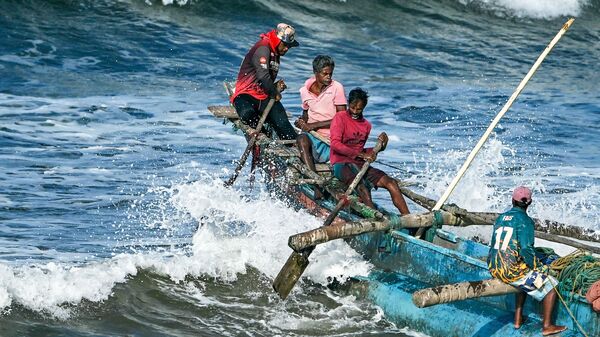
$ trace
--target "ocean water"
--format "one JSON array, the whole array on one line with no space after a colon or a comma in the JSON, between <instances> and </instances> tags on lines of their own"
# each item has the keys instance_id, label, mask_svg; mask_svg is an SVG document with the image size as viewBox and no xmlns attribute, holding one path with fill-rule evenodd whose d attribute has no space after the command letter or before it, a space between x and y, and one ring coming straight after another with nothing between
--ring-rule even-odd
<instances>
[{"instance_id":1,"label":"ocean water","mask_svg":"<svg viewBox=\"0 0 600 337\"><path fill-rule=\"evenodd\" d=\"M210 115L206 106L227 103L221 82L234 79L244 54L261 34L281 21L295 25L300 46L283 57L280 75L289 84L282 103L296 116L300 114L299 88L311 73L311 60L318 54L329 54L337 61L334 76L347 90L360 85L372 95L364 115L373 123L373 136L385 130L391 142L381 157L380 169L417 184L415 190L435 199L440 196L468 154L544 48L569 17L576 17L575 23L550 54L496 130L449 201L474 211L501 211L507 208L511 189L525 183L534 189L533 215L600 231L600 198L600 2L596 0L529 0L319 1L53 0L0 0L0 336L420 336L418 331L389 322L379 308L364 300L327 289L330 277L367 275L372 266L341 241L318 247L304 279L285 302L271 290L271 282L291 251L286 244L288 235L319 226L322 221L273 197L260 180L251 188L246 167L232 190L221 187L246 145L242 136ZM386 194L378 191L374 196L381 205L392 206Z\"/></svg>"}]
</instances>

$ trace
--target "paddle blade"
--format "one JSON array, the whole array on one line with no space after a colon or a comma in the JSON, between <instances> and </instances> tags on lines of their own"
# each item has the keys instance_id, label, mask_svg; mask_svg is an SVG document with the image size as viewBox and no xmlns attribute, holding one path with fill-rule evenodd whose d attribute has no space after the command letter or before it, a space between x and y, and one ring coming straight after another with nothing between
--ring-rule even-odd
<instances>
[{"instance_id":1,"label":"paddle blade","mask_svg":"<svg viewBox=\"0 0 600 337\"><path fill-rule=\"evenodd\" d=\"M294 251L288 259L273 282L273 289L277 292L281 299L286 299L289 294L302 275L309 263L308 257L312 251L311 248L309 253L307 254L298 253Z\"/></svg>"}]
</instances>

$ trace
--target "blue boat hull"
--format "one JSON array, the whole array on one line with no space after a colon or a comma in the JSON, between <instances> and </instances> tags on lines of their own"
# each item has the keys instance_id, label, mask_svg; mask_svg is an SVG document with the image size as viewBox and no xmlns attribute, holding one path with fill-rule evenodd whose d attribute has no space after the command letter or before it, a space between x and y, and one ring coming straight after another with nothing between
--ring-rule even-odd
<instances>
[{"instance_id":1,"label":"blue boat hull","mask_svg":"<svg viewBox=\"0 0 600 337\"><path fill-rule=\"evenodd\" d=\"M527 320L518 331L513 325L515 295L495 296L461 301L424 308L417 308L412 301L413 292L425 288L459 282L484 280L492 278L485 262L489 250L488 246L469 240L463 239L439 229L433 242L417 239L401 231L393 231L389 233L373 233L360 235L346 241L376 267L368 277L359 278L353 284L354 290L382 308L386 318L400 327L408 327L434 337L463 336L500 337L525 336L541 336L540 303L530 298L526 301L525 312ZM336 205L332 200L315 200L312 187L301 185L296 187L278 186L281 195L312 213L323 216ZM589 336L600 336L600 315L594 312L586 300L578 295L561 294L568 302L570 309ZM556 324L568 326L569 330L557 335L562 337L583 336L561 303L557 302L554 313ZM355 221L360 219L357 215L343 211L337 216L347 221Z\"/></svg>"},{"instance_id":2,"label":"blue boat hull","mask_svg":"<svg viewBox=\"0 0 600 337\"><path fill-rule=\"evenodd\" d=\"M399 231L365 234L354 237L347 242L375 266L374 271L368 277L359 279L354 287L383 309L387 319L402 327L406 326L434 337L462 336L504 336L541 336L540 305L532 299L528 300L524 311L529 318L519 330L513 328L514 295L489 297L462 301L425 308L417 308L412 301L412 292L429 287L459 282L484 280L491 278L485 262L488 252L487 246L468 240L458 238L439 229L433 243L417 239ZM326 216L337 202L331 199L315 200L313 186L303 184L291 186L286 181L288 162L285 156L267 155L259 163L267 174L267 187L283 198L318 216ZM569 303L570 308L589 336L600 336L600 317L582 297L574 296ZM566 325L570 329L559 336L581 336L563 305L557 304L555 312L557 324ZM337 217L346 221L354 221L361 218L350 212L341 211ZM239 129L243 126L234 118L229 118Z\"/></svg>"},{"instance_id":3,"label":"blue boat hull","mask_svg":"<svg viewBox=\"0 0 600 337\"><path fill-rule=\"evenodd\" d=\"M462 301L425 308L417 308L412 301L412 292L428 287L458 282L484 280L491 278L484 261L488 250L487 246L472 241L460 239L447 232L439 231L433 243L419 240L399 231L395 231L389 234L379 233L361 235L349 240L349 244L375 265L375 271L365 278L360 279L364 291L369 299L382 308L387 318L399 326L406 326L434 337L443 336L541 336L540 303L528 298L525 313L529 317L519 331L513 328L514 295L496 296ZM576 296L568 305L589 336L600 336L600 317L583 298ZM557 324L569 326L569 330L558 336L583 336L578 330L562 304L557 303L555 314Z\"/></svg>"}]
</instances>

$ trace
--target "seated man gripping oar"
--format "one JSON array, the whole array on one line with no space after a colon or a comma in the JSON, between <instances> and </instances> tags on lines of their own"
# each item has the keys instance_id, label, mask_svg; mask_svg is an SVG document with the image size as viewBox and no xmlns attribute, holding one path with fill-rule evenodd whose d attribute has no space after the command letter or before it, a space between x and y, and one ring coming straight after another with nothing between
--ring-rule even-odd
<instances>
[{"instance_id":1,"label":"seated man gripping oar","mask_svg":"<svg viewBox=\"0 0 600 337\"><path fill-rule=\"evenodd\" d=\"M273 283L273 288L283 300L287 297L291 290L300 278L309 263L308 259L315 247L311 246L299 252L294 251L290 256L278 274ZM368 170L371 160L367 159L363 164L361 168L343 195L339 199L335 207L330 213L324 222L323 226L328 226L332 224L340 210L347 205L347 199L354 190ZM373 159L378 152L383 149L383 142L384 134L382 133L378 138L378 142L372 150L374 154Z\"/></svg>"},{"instance_id":2,"label":"seated man gripping oar","mask_svg":"<svg viewBox=\"0 0 600 337\"><path fill-rule=\"evenodd\" d=\"M378 142L374 148L365 149L364 147L371 130L371 124L363 118L362 113L368 101L368 95L364 90L357 88L350 92L348 100L349 107L347 111L341 111L334 116L331 125L331 162L334 166L334 173L338 179L342 179L349 186L345 194L341 196L336 206L325 221L324 226L330 225L346 202L347 197L357 188L361 197L366 204L373 207L370 191L365 184L372 184L378 187L383 187L389 190L396 206L402 214L408 214L409 210L396 182L380 170L370 167L369 163L375 161L378 152L385 149L388 139L386 134L382 133L378 138ZM284 265L275 279L272 285L281 298L285 299L306 268L309 262L308 258L314 249L314 245L299 252L293 252Z\"/></svg>"},{"instance_id":3,"label":"seated man gripping oar","mask_svg":"<svg viewBox=\"0 0 600 337\"><path fill-rule=\"evenodd\" d=\"M374 162L376 155L372 150L364 147L371 130L371 123L363 117L363 111L368 102L368 93L360 88L356 88L349 92L348 105L348 110L337 113L332 120L330 129L331 143L330 159L335 177L347 184L353 180L362 164L366 161ZM363 203L374 208L371 196L371 187L388 189L394 204L401 214L410 214L409 210L397 182L382 171L370 166L365 176L357 187L357 191ZM383 150L387 146L388 136L382 132Z\"/></svg>"}]
</instances>

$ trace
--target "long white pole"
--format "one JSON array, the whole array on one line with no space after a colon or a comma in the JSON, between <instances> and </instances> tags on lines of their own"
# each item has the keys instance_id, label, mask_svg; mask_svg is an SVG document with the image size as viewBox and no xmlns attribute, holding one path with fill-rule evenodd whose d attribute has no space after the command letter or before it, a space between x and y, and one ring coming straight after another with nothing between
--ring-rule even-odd
<instances>
[{"instance_id":1,"label":"long white pole","mask_svg":"<svg viewBox=\"0 0 600 337\"><path fill-rule=\"evenodd\" d=\"M520 83L516 90L492 122L473 150L472 150L467 159L460 169L456 176L432 210L439 210L446 201L472 162L479 151L502 117L506 113L540 65L545 58L555 45L570 27L574 20L574 18L570 18L563 26L562 28L541 54L535 63Z\"/></svg>"}]
</instances>

